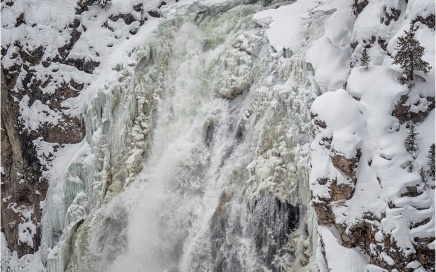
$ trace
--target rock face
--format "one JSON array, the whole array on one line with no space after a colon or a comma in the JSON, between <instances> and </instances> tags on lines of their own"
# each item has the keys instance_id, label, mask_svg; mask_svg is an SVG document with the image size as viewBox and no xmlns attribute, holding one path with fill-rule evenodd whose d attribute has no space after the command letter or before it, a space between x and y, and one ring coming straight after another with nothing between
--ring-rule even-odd
<instances>
[{"instance_id":1,"label":"rock face","mask_svg":"<svg viewBox=\"0 0 436 272\"><path fill-rule=\"evenodd\" d=\"M434 37L434 14L426 12L424 6L419 7L411 2L398 1L394 4L366 1L356 1L347 12L357 16L355 23L343 33L350 33L350 47L353 51L350 56L350 71L343 83L345 90L332 88L315 100L311 113L314 139L312 143L312 167L310 181L313 205L317 215L321 244L320 252L325 255L326 270L341 271L341 264L354 265L348 262L342 262L333 256L356 250L364 254L368 261L362 261L368 271L380 271L372 269L385 269L389 271L431 271L435 270L434 240L434 195L435 181L431 171L432 159L431 147L434 142L434 87L430 78L423 75L410 90L397 79L402 72L398 67L389 65L392 55L396 54L397 37L387 31L402 35L411 22L416 25L421 36L420 43L427 48L434 46L434 41L428 40L424 36ZM370 50L371 65L368 70L356 67L364 47ZM430 48L425 55L434 64L434 53ZM412 138L410 126L418 129ZM374 26L374 31L368 31L368 26ZM380 21L374 20L379 14Z\"/></svg>"},{"instance_id":2,"label":"rock face","mask_svg":"<svg viewBox=\"0 0 436 272\"><path fill-rule=\"evenodd\" d=\"M125 188L136 180L136 176L149 156L150 142L163 135L158 145L174 145L165 138L177 137L170 130L155 134L159 103L176 100L159 110L170 112L162 127L184 116L187 129L199 115L202 153L196 147L176 166L163 163L176 176L167 183L175 187L170 208L151 202L171 232L160 232L163 225L149 223L155 233L177 240L165 250L177 264L162 270L175 271L181 257L195 271L234 271L268 269L276 272L311 268L320 254L315 254L316 239L307 189L308 155L312 153L310 182L311 198L320 229L319 253L324 253L326 272L343 263L332 255L343 256L351 251L366 255L359 268L399 271L435 271L434 205L435 180L426 153L434 142L434 91L431 78L420 80L409 90L395 80L402 72L389 61L395 50L396 39L410 22L418 26L418 37L427 47L425 58L434 65L434 25L434 8L429 1L319 1L312 7L297 1L293 9L278 9L282 1L261 1L280 12L288 10L297 20L291 22L299 31L278 46L272 37L279 23L271 21L272 9L252 18L261 7L250 1L248 7L233 10L233 18L227 13L234 4L226 4L214 9L193 5L196 14L175 19L157 31L158 41L139 46L113 63L104 58L120 49L117 45L140 33L149 19L162 17L161 9L168 4L162 1L108 1L104 0L42 1L33 6L24 1L2 1L2 95L1 99L2 197L2 228L9 251L16 251L18 257L41 250L41 259L50 271L106 271L115 259L130 254L123 265L133 260L143 262L142 244L132 250L128 231L132 226L131 209L140 215L152 205L139 201L133 204ZM74 145L74 159L64 157L66 165L55 179L50 174L58 152ZM211 218L203 219L204 209L216 199L204 193L204 182L211 182L223 193L211 210ZM415 123L418 133L416 155L404 148L410 122ZM358 67L363 47L369 51L371 62L367 71ZM193 112L208 98L220 100L208 105L207 114ZM311 125L308 107L319 92L328 92L313 102ZM213 166L212 171L220 182L211 179L204 169ZM181 141L181 152L195 143ZM347 271L354 263L346 263L339 271ZM201 81L187 85L186 77ZM140 233L144 233L142 221L136 223ZM155 239L157 247L169 245ZM149 221L157 221L152 209ZM314 139L309 149L310 128ZM185 134L193 141L198 134ZM93 98L86 92L97 89ZM104 73L114 77L105 82ZM327 33L320 33L325 22ZM294 39L302 44L289 44Z\"/></svg>"},{"instance_id":3,"label":"rock face","mask_svg":"<svg viewBox=\"0 0 436 272\"><path fill-rule=\"evenodd\" d=\"M17 103L14 103L7 84L3 81L5 78L2 72L2 83L1 87L2 95L1 119L2 133L1 137L2 157L1 163L3 168L2 175L2 200L1 204L2 218L2 230L7 238L8 246L11 250L15 250L21 255L34 252L35 247L39 245L41 238L41 231L39 221L41 217L41 212L39 203L44 200L48 185L46 181L41 178L41 167L32 144L32 137L26 134L22 134L17 120L19 115ZM19 239L20 235L30 239Z\"/></svg>"},{"instance_id":4,"label":"rock face","mask_svg":"<svg viewBox=\"0 0 436 272\"><path fill-rule=\"evenodd\" d=\"M48 6L25 6L22 2L7 1L1 2L2 14L7 18L2 26L2 111L1 116L2 136L1 140L2 152L2 228L10 251L16 250L19 256L37 251L41 241L41 218L43 205L49 185L47 176L55 151L67 144L73 144L81 142L85 135L85 126L83 122L83 109L77 109L77 103L69 103L73 99L77 99L82 90L88 87L100 70L100 59L111 50L111 47L137 33L139 26L143 25L149 18L159 16L158 10L167 3L155 1L146 7L142 4L127 4L122 11L109 1L71 1L65 6L52 5ZM102 31L109 31L104 45L95 39L89 38ZM49 11L49 14L34 16L38 10ZM126 28L120 35L119 28Z\"/></svg>"}]
</instances>

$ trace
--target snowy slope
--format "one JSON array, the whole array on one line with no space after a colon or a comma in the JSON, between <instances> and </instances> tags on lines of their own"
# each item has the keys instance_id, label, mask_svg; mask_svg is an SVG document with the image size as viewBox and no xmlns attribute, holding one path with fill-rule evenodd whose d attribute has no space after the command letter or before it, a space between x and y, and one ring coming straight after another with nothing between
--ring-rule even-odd
<instances>
[{"instance_id":1,"label":"snowy slope","mask_svg":"<svg viewBox=\"0 0 436 272\"><path fill-rule=\"evenodd\" d=\"M320 224L332 227L331 231L345 248L353 248L367 255L368 269L372 272L377 266L390 271L430 271L434 269L434 210L434 178L428 171L430 145L434 144L434 68L421 80L410 90L399 82L401 67L391 65L398 37L402 36L412 21L418 27L417 38L425 48L424 59L434 67L434 24L424 24L427 18L434 18L434 5L433 1L410 2L396 1L385 3L378 1L369 1L353 23L348 24L341 34L349 40L343 47L348 48L340 55L349 61L341 65L347 71L341 82L345 90L336 90L338 85L327 85L326 91L332 91L318 98L312 106L313 123L315 128L315 138L312 144L312 167L310 184ZM319 75L319 66L331 67L325 63L329 59L315 49L307 56L315 62L316 78L321 83L338 75L336 68ZM418 133L416 144L418 148L417 154L411 154L406 150L405 141L408 132L409 119L414 124ZM334 267L337 260L329 257L329 235L323 227L320 236L324 241L327 267L336 271L342 271ZM371 60L368 71L358 65L363 47L367 47ZM336 43L327 29L341 29L332 21L327 23L325 36L328 42L325 46ZM350 15L350 6L339 7L337 13ZM400 114L400 107L405 110Z\"/></svg>"},{"instance_id":2,"label":"snowy slope","mask_svg":"<svg viewBox=\"0 0 436 272\"><path fill-rule=\"evenodd\" d=\"M314 206L318 216L319 232L321 238L318 258L320 271L381 271L385 269L395 271L432 271L434 267L434 177L429 170L431 164L430 147L434 142L434 68L426 75L419 73L425 80L418 80L411 91L397 79L401 74L401 67L392 64L392 57L396 52L397 40L413 22L418 28L416 36L425 49L424 60L434 67L434 3L430 1L345 1L329 1L319 6L319 2L297 1L295 4L260 13L254 17L266 17L259 20L271 26L267 33L272 45L279 51L292 50L305 42L297 34L306 27L304 19L321 10L330 11L331 15L323 26L324 34L310 45L305 58L315 69L315 81L323 94L311 106L314 130L314 139L312 143L310 187L312 192ZM406 150L405 139L410 130L408 120L415 124L418 135L416 142L418 149L417 154L411 154ZM365 46L368 50L371 61L368 71L360 67L360 57ZM284 36L286 25L299 25L298 31L288 30ZM362 257L342 258L351 254Z\"/></svg>"}]
</instances>

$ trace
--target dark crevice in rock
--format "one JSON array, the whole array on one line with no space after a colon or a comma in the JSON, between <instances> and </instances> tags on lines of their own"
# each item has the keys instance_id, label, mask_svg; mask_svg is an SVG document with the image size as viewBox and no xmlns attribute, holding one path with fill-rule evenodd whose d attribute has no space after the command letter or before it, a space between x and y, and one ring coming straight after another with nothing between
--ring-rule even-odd
<instances>
[{"instance_id":1,"label":"dark crevice in rock","mask_svg":"<svg viewBox=\"0 0 436 272\"><path fill-rule=\"evenodd\" d=\"M158 6L157 8L159 9L163 6L167 4L166 2L162 1Z\"/></svg>"},{"instance_id":2,"label":"dark crevice in rock","mask_svg":"<svg viewBox=\"0 0 436 272\"><path fill-rule=\"evenodd\" d=\"M79 71L84 71L85 73L92 74L95 68L99 66L100 63L95 61L89 60L85 60L85 58L83 59L68 59L64 61L64 65L65 64L76 67Z\"/></svg>"},{"instance_id":3,"label":"dark crevice in rock","mask_svg":"<svg viewBox=\"0 0 436 272\"><path fill-rule=\"evenodd\" d=\"M21 58L22 58L23 62L27 62L28 64L35 65L40 63L42 58L44 54L44 48L41 46L34 50L35 51L29 51L31 52L25 50L21 50L21 46L19 46L20 50L19 50Z\"/></svg>"},{"instance_id":4,"label":"dark crevice in rock","mask_svg":"<svg viewBox=\"0 0 436 272\"><path fill-rule=\"evenodd\" d=\"M151 10L153 11L147 11L147 12L151 17L160 18L162 16L160 12L159 11L155 11Z\"/></svg>"},{"instance_id":5,"label":"dark crevice in rock","mask_svg":"<svg viewBox=\"0 0 436 272\"><path fill-rule=\"evenodd\" d=\"M77 28L74 28L71 33L71 37L68 43L58 49L58 51L62 59L66 59L69 53L72 49L75 44L79 39L82 33L77 30Z\"/></svg>"},{"instance_id":6,"label":"dark crevice in rock","mask_svg":"<svg viewBox=\"0 0 436 272\"><path fill-rule=\"evenodd\" d=\"M406 192L403 193L399 196L402 197L406 197L404 196L410 197L414 197L418 196L422 194L422 192L418 192L418 191L417 187L406 187Z\"/></svg>"},{"instance_id":7,"label":"dark crevice in rock","mask_svg":"<svg viewBox=\"0 0 436 272\"><path fill-rule=\"evenodd\" d=\"M388 45L386 41L387 40L385 40L380 37L378 37L377 41L379 45L383 50L387 52L387 45Z\"/></svg>"},{"instance_id":8,"label":"dark crevice in rock","mask_svg":"<svg viewBox=\"0 0 436 272\"><path fill-rule=\"evenodd\" d=\"M4 169L1 188L3 201L1 201L2 225L2 231L4 231L9 250L16 250L19 256L35 252L37 250L41 240L41 225L39 224L41 217L40 201L44 201L48 185L47 181L41 177L42 167L37 157L33 142L34 138L25 133L21 133L21 128L17 123L19 112L18 104L14 100L5 81L2 80L1 93L1 117L2 135L1 139L2 155L1 162ZM33 209L31 220L36 226L36 232L33 237L33 247L25 243L18 242L18 224L27 221L21 212L15 212L12 208L19 208L26 209ZM2 69L2 79L5 79Z\"/></svg>"},{"instance_id":9,"label":"dark crevice in rock","mask_svg":"<svg viewBox=\"0 0 436 272\"><path fill-rule=\"evenodd\" d=\"M273 263L275 257L284 247L288 242L288 235L293 231L298 228L299 224L300 214L299 207L292 206L290 203L283 202L272 196L267 195L255 202L252 212L252 218L250 223L249 221L249 228L254 240L258 256L268 266Z\"/></svg>"},{"instance_id":10,"label":"dark crevice in rock","mask_svg":"<svg viewBox=\"0 0 436 272\"><path fill-rule=\"evenodd\" d=\"M114 22L118 21L119 19L123 19L126 24L129 25L134 22L136 21L133 15L129 13L125 14L123 14L113 15L109 16L108 19Z\"/></svg>"},{"instance_id":11,"label":"dark crevice in rock","mask_svg":"<svg viewBox=\"0 0 436 272\"><path fill-rule=\"evenodd\" d=\"M141 3L138 4L133 7L133 9L137 12L139 12L143 10L143 4Z\"/></svg>"},{"instance_id":12,"label":"dark crevice in rock","mask_svg":"<svg viewBox=\"0 0 436 272\"><path fill-rule=\"evenodd\" d=\"M15 27L17 27L23 24L25 24L25 22L24 13L22 13L18 16L20 17L17 17L15 25Z\"/></svg>"}]
</instances>

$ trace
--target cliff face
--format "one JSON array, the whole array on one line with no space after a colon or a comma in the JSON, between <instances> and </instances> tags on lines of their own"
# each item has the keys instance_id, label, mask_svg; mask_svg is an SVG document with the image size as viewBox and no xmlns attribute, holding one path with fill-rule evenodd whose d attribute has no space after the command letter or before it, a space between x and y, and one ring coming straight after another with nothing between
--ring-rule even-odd
<instances>
[{"instance_id":1,"label":"cliff face","mask_svg":"<svg viewBox=\"0 0 436 272\"><path fill-rule=\"evenodd\" d=\"M2 106L1 111L2 185L2 265L13 271L118 271L122 270L179 271L256 271L266 268L275 271L350 271L434 271L434 261L434 178L434 68L426 75L420 72L410 88L399 81L403 71L392 63L398 39L412 22L417 28L416 36L425 49L423 58L434 67L434 4L429 0L410 1L344 0L301 0L286 5L281 1L191 1L87 0L86 1L2 1ZM369 69L362 68L361 57L365 47L370 58Z\"/></svg>"},{"instance_id":2,"label":"cliff face","mask_svg":"<svg viewBox=\"0 0 436 272\"><path fill-rule=\"evenodd\" d=\"M343 55L350 68L349 73L340 82L344 90L325 85L328 92L316 99L311 108L314 139L312 143L312 166L310 182L313 204L317 214L321 244L320 254L324 260L324 269L340 270L353 265L350 261L339 261L335 255L348 254L361 263L370 271L433 271L435 267L434 206L434 155L430 152L434 139L434 68L427 74L417 71L419 77L411 88L399 80L403 72L399 66L392 64L392 58L397 52L397 40L408 30L411 23L415 25L417 39L425 48L423 59L434 67L434 5L431 1L397 1L386 3L378 1L357 1L337 12L350 19L351 25L335 35L343 37L343 46L352 49ZM369 68L359 67L362 49L367 48L371 59ZM321 83L326 73L316 75L314 79ZM327 32L324 36L335 43L335 37ZM323 64L315 60L315 70ZM330 21L330 27L335 29L335 23ZM351 12L356 18L350 18Z\"/></svg>"},{"instance_id":3,"label":"cliff face","mask_svg":"<svg viewBox=\"0 0 436 272\"><path fill-rule=\"evenodd\" d=\"M83 110L76 107L83 107L84 103L70 103L71 99L77 98L82 91L89 86L100 72L99 68L101 60L114 46L137 33L139 27L150 18L160 16L159 10L166 2L154 1L147 3L126 4L122 7L109 1L72 1L51 4L42 0L31 5L18 1L3 1L1 5L2 9L2 110L1 114L2 136L1 140L2 152L2 227L9 249L17 252L19 256L37 251L41 243L41 218L49 183L47 172L52 166L51 162L57 150L66 145L81 142L85 135L85 126L83 122ZM105 37L104 44L97 38L99 34Z\"/></svg>"},{"instance_id":4,"label":"cliff face","mask_svg":"<svg viewBox=\"0 0 436 272\"><path fill-rule=\"evenodd\" d=\"M24 240L20 243L18 238L20 233L24 235L34 236L36 245L40 243L41 236L40 229L33 226L27 227L24 222L31 222L36 223L41 217L39 202L44 200L48 185L46 181L40 181L41 172L39 163L35 153L29 147L31 138L26 135L21 135L17 122L19 114L17 104L13 102L13 99L8 91L9 89L5 82L2 80L2 134L1 138L2 154L2 196L3 200L1 205L2 215L2 231L8 239L8 247L22 254L31 253L33 250L33 242L26 243ZM42 193L40 195L34 194L36 190ZM4 79L3 72L2 79Z\"/></svg>"}]
</instances>

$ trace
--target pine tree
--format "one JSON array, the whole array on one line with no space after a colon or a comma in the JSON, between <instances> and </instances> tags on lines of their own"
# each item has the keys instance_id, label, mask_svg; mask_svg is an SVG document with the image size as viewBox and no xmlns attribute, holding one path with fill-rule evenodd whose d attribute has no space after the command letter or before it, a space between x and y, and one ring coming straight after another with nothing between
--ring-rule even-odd
<instances>
[{"instance_id":1,"label":"pine tree","mask_svg":"<svg viewBox=\"0 0 436 272\"><path fill-rule=\"evenodd\" d=\"M369 61L370 63L370 58L367 53L367 49L365 46L360 59L361 63L361 67L362 65L365 69L366 70L368 69Z\"/></svg>"},{"instance_id":2,"label":"pine tree","mask_svg":"<svg viewBox=\"0 0 436 272\"><path fill-rule=\"evenodd\" d=\"M433 143L430 148L430 149L428 153L428 168L427 172L431 177L435 178L435 144Z\"/></svg>"},{"instance_id":3,"label":"pine tree","mask_svg":"<svg viewBox=\"0 0 436 272\"><path fill-rule=\"evenodd\" d=\"M423 60L422 57L424 53L424 47L420 45L419 41L415 38L415 33L418 28L411 23L409 31L405 31L405 36L399 37L396 49L397 53L395 54L393 64L399 64L404 71L405 71L406 77L401 76L399 79L402 83L414 80L414 71L422 71L426 76L432 67L429 64L429 63Z\"/></svg>"},{"instance_id":4,"label":"pine tree","mask_svg":"<svg viewBox=\"0 0 436 272\"><path fill-rule=\"evenodd\" d=\"M414 158L416 158L416 152L418 151L418 147L416 143L416 138L418 134L416 131L416 129L414 124L412 121L408 121L408 122L407 126L408 130L407 136L405 141L406 149L412 156Z\"/></svg>"},{"instance_id":5,"label":"pine tree","mask_svg":"<svg viewBox=\"0 0 436 272\"><path fill-rule=\"evenodd\" d=\"M421 167L421 168L419 173L421 177L421 181L425 184L426 184L428 183L426 177L424 169L424 167Z\"/></svg>"}]
</instances>

